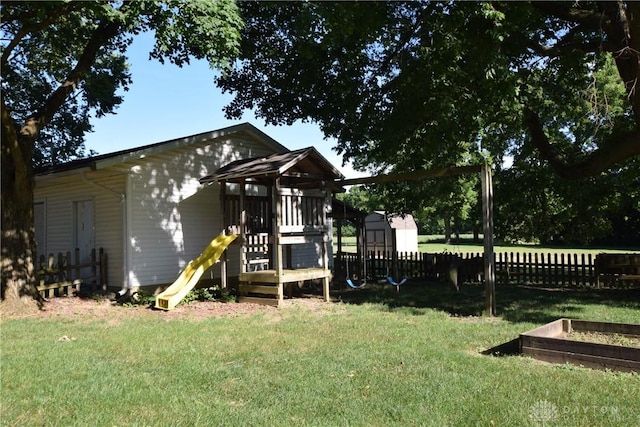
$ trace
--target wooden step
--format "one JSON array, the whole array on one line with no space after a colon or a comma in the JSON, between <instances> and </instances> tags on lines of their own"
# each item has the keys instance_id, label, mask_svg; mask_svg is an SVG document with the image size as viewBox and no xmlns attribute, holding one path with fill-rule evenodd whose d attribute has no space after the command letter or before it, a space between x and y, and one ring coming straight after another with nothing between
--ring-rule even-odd
<instances>
[{"instance_id":1,"label":"wooden step","mask_svg":"<svg viewBox=\"0 0 640 427\"><path fill-rule=\"evenodd\" d=\"M278 286L263 285L243 284L239 284L239 290L240 294L245 295L245 294L254 293L270 295L278 295Z\"/></svg>"}]
</instances>

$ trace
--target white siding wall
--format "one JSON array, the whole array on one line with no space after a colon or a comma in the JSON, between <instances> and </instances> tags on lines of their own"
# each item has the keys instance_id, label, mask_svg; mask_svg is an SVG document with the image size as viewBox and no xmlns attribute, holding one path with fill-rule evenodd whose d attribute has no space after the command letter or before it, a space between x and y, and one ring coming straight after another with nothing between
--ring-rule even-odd
<instances>
[{"instance_id":1,"label":"white siding wall","mask_svg":"<svg viewBox=\"0 0 640 427\"><path fill-rule=\"evenodd\" d=\"M218 185L203 186L197 181L202 177L235 160L272 154L261 142L235 137L231 140L220 139L183 148L170 150L158 155L149 156L129 166L129 208L130 282L131 287L171 284L190 260L196 258L211 240L223 230ZM237 251L232 250L229 258L229 275L236 275L239 263ZM214 274L219 278L219 267L214 267Z\"/></svg>"},{"instance_id":2,"label":"white siding wall","mask_svg":"<svg viewBox=\"0 0 640 427\"><path fill-rule=\"evenodd\" d=\"M74 251L74 217L73 210L74 202L85 200L93 201L94 206L95 246L97 251L102 246L108 257L108 273L109 287L121 287L123 282L123 254L122 250L123 230L122 226L123 212L122 198L118 195L124 194L126 177L122 174L106 171L86 173L84 180L81 175L76 175L44 180L37 180L34 196L35 203L43 202L45 209L44 225L46 228L44 237L45 247L39 247L37 252L45 254Z\"/></svg>"},{"instance_id":3,"label":"white siding wall","mask_svg":"<svg viewBox=\"0 0 640 427\"><path fill-rule=\"evenodd\" d=\"M393 247L393 235L394 231L383 214L375 212L368 215L365 219L365 225L367 232L367 250L371 250L380 251L384 250L389 251L414 252L418 252L418 236L416 228L395 228L395 238L396 248ZM403 221L396 221L402 225L408 227Z\"/></svg>"},{"instance_id":4,"label":"white siding wall","mask_svg":"<svg viewBox=\"0 0 640 427\"><path fill-rule=\"evenodd\" d=\"M396 232L396 250L402 252L418 252L418 235L417 230L413 229L406 229L402 230L398 229Z\"/></svg>"}]
</instances>

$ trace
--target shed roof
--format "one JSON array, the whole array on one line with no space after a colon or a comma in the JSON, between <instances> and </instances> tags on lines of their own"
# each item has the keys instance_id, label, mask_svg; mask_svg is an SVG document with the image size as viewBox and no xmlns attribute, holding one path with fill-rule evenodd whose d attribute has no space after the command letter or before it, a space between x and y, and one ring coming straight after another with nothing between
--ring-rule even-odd
<instances>
[{"instance_id":1,"label":"shed roof","mask_svg":"<svg viewBox=\"0 0 640 427\"><path fill-rule=\"evenodd\" d=\"M417 230L417 225L412 215L410 214L402 214L404 215L396 214L388 214L383 211L375 211L366 216L366 222L368 222L374 217L379 218L379 220L386 220L386 221L392 229L403 230Z\"/></svg>"},{"instance_id":2,"label":"shed roof","mask_svg":"<svg viewBox=\"0 0 640 427\"><path fill-rule=\"evenodd\" d=\"M238 160L219 169L215 172L200 179L200 183L209 183L217 181L239 182L246 181L251 181L266 185L270 184L275 178L280 177L284 186L295 187L316 187L321 183L332 185L335 180L344 178L342 174L313 147L303 148L303 149L256 158Z\"/></svg>"}]
</instances>

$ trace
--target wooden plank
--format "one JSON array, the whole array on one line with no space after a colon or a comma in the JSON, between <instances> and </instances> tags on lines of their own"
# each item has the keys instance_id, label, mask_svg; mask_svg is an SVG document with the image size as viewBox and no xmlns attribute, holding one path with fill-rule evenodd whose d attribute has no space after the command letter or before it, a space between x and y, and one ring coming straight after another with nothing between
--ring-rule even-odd
<instances>
[{"instance_id":1,"label":"wooden plank","mask_svg":"<svg viewBox=\"0 0 640 427\"><path fill-rule=\"evenodd\" d=\"M591 253L587 255L588 263L588 271L587 273L589 282L591 286L598 286L599 284L597 279L595 276L595 260Z\"/></svg>"},{"instance_id":2,"label":"wooden plank","mask_svg":"<svg viewBox=\"0 0 640 427\"><path fill-rule=\"evenodd\" d=\"M525 336L522 341L522 347L538 348L542 349L596 356L632 360L640 362L640 348L596 343L558 338L547 337Z\"/></svg>"},{"instance_id":3,"label":"wooden plank","mask_svg":"<svg viewBox=\"0 0 640 427\"><path fill-rule=\"evenodd\" d=\"M623 274L616 277L617 280L640 280L640 275Z\"/></svg>"},{"instance_id":4,"label":"wooden plank","mask_svg":"<svg viewBox=\"0 0 640 427\"><path fill-rule=\"evenodd\" d=\"M283 256L282 249L280 228L283 222L283 214L281 197L278 194L281 189L280 182L280 177L276 177L274 187L273 198L275 202L275 212L274 225L273 227L275 235L274 243L275 249L275 269L277 274L281 274L283 267Z\"/></svg>"},{"instance_id":5,"label":"wooden plank","mask_svg":"<svg viewBox=\"0 0 640 427\"><path fill-rule=\"evenodd\" d=\"M246 284L239 284L239 291L241 294L252 293L257 293L271 295L278 295L278 290L277 286L260 285Z\"/></svg>"},{"instance_id":6,"label":"wooden plank","mask_svg":"<svg viewBox=\"0 0 640 427\"><path fill-rule=\"evenodd\" d=\"M296 233L321 234L328 234L328 226L324 225L317 225L297 224L292 225L280 225L277 229L279 233Z\"/></svg>"},{"instance_id":7,"label":"wooden plank","mask_svg":"<svg viewBox=\"0 0 640 427\"><path fill-rule=\"evenodd\" d=\"M492 175L490 167L486 163L479 169L481 180L482 203L483 221L484 257L485 300L485 315L493 316L497 315L496 302L495 269L493 233L494 233L493 206L493 192Z\"/></svg>"},{"instance_id":8,"label":"wooden plank","mask_svg":"<svg viewBox=\"0 0 640 427\"><path fill-rule=\"evenodd\" d=\"M243 282L266 283L283 283L316 279L322 279L326 277L331 277L331 270L319 268L306 268L308 269L286 270L282 270L280 274L277 274L276 270L267 270L252 272L247 272L239 274L239 280Z\"/></svg>"},{"instance_id":9,"label":"wooden plank","mask_svg":"<svg viewBox=\"0 0 640 427\"><path fill-rule=\"evenodd\" d=\"M465 174L480 173L482 167L479 165L473 165L469 166L461 166L457 167L453 166L434 170L421 170L409 172L393 174L372 176L359 178L347 179L334 182L341 186L368 184L388 182L407 181L418 180L426 178L434 178L448 176L456 176Z\"/></svg>"},{"instance_id":10,"label":"wooden plank","mask_svg":"<svg viewBox=\"0 0 640 427\"><path fill-rule=\"evenodd\" d=\"M61 282L57 282L49 284L43 284L37 285L37 289L38 291L42 291L56 289L60 289L66 287L75 287L75 285L73 281L65 281Z\"/></svg>"},{"instance_id":11,"label":"wooden plank","mask_svg":"<svg viewBox=\"0 0 640 427\"><path fill-rule=\"evenodd\" d=\"M289 245L311 243L325 243L329 241L329 235L319 235L315 234L313 235L285 235L281 236L280 241L282 245Z\"/></svg>"},{"instance_id":12,"label":"wooden plank","mask_svg":"<svg viewBox=\"0 0 640 427\"><path fill-rule=\"evenodd\" d=\"M278 194L284 196L299 196L307 198L325 198L325 192L319 189L301 189L284 187L279 189Z\"/></svg>"},{"instance_id":13,"label":"wooden plank","mask_svg":"<svg viewBox=\"0 0 640 427\"><path fill-rule=\"evenodd\" d=\"M632 360L604 357L590 355L570 353L563 351L557 351L537 348L523 347L522 354L535 358L535 359L553 363L570 363L592 368L603 369L610 369L629 372L632 371L640 372L640 362Z\"/></svg>"},{"instance_id":14,"label":"wooden plank","mask_svg":"<svg viewBox=\"0 0 640 427\"><path fill-rule=\"evenodd\" d=\"M559 335L567 329L564 325L567 319L561 318L521 334L521 336L542 337L553 337Z\"/></svg>"}]
</instances>

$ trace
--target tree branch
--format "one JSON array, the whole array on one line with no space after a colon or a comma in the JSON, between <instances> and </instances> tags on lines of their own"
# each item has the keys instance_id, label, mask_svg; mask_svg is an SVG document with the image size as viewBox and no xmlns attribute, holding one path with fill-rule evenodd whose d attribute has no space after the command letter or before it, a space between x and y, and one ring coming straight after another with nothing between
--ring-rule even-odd
<instances>
[{"instance_id":1,"label":"tree branch","mask_svg":"<svg viewBox=\"0 0 640 427\"><path fill-rule=\"evenodd\" d=\"M537 148L542 158L547 161L557 176L567 179L579 179L597 175L607 170L616 164L634 156L640 155L640 131L636 130L625 137L617 140L615 144L606 144L592 152L580 162L573 164L569 163L564 155L557 146L551 143L545 133L539 118L534 112L526 107L524 121L526 126L529 130L533 145Z\"/></svg>"},{"instance_id":2,"label":"tree branch","mask_svg":"<svg viewBox=\"0 0 640 427\"><path fill-rule=\"evenodd\" d=\"M20 132L21 136L29 138L36 139L40 131L45 125L49 123L53 116L77 86L85 77L95 62L99 51L108 41L117 35L121 24L114 21L112 22L104 22L99 25L94 32L92 37L87 43L75 66L67 76L65 80L47 99L39 111L27 118Z\"/></svg>"},{"instance_id":3,"label":"tree branch","mask_svg":"<svg viewBox=\"0 0 640 427\"><path fill-rule=\"evenodd\" d=\"M576 50L587 53L593 53L601 51L611 52L615 51L614 45L606 41L598 41L594 40L589 42L560 42L553 46L542 46L532 42L528 43L527 47L540 56L549 57L558 57Z\"/></svg>"},{"instance_id":4,"label":"tree branch","mask_svg":"<svg viewBox=\"0 0 640 427\"><path fill-rule=\"evenodd\" d=\"M601 13L595 10L588 10L567 6L568 3L552 1L547 1L537 2L535 1L530 4L545 15L550 15L568 22L572 22L580 25L589 30L596 30L601 29L610 24L608 18Z\"/></svg>"},{"instance_id":5,"label":"tree branch","mask_svg":"<svg viewBox=\"0 0 640 427\"><path fill-rule=\"evenodd\" d=\"M627 95L632 107L636 122L640 127L640 91L638 87L640 80L640 4L636 2L626 2L623 8L621 2L603 2L602 7L604 12L614 24L607 28L607 37L614 46L612 50L618 71L627 91Z\"/></svg>"},{"instance_id":6,"label":"tree branch","mask_svg":"<svg viewBox=\"0 0 640 427\"><path fill-rule=\"evenodd\" d=\"M56 21L62 16L71 13L73 10L78 9L82 2L68 2L70 3L65 3L53 13L49 14L47 19L40 22L32 23L22 26L6 47L2 54L0 61L1 67L5 67L8 61L9 56L13 50L25 36L31 33L39 31L49 26Z\"/></svg>"}]
</instances>

